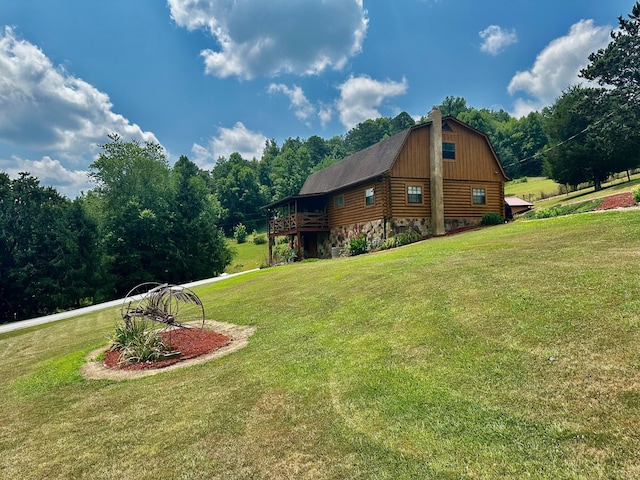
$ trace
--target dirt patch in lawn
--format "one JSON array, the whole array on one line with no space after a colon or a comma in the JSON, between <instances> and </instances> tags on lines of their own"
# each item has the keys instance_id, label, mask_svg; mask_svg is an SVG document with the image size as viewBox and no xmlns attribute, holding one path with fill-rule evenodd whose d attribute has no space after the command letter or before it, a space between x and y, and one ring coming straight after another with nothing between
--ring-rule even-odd
<instances>
[{"instance_id":1,"label":"dirt patch in lawn","mask_svg":"<svg viewBox=\"0 0 640 480\"><path fill-rule=\"evenodd\" d=\"M81 370L81 374L87 379L100 379L123 380L143 377L207 362L234 352L247 345L249 337L256 331L256 327L249 327L214 321L207 320L203 330L198 337L183 348L179 357L164 360L157 362L150 362L125 366L118 366L119 352L108 352L108 347L104 347L89 353L86 358L87 361Z\"/></svg>"}]
</instances>

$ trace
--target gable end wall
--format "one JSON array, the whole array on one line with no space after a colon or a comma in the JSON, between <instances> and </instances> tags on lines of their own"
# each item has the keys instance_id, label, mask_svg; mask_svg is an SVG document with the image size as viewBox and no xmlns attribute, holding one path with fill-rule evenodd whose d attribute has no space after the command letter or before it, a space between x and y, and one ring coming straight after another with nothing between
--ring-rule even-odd
<instances>
[{"instance_id":1,"label":"gable end wall","mask_svg":"<svg viewBox=\"0 0 640 480\"><path fill-rule=\"evenodd\" d=\"M350 232L357 231L365 232L371 245L378 245L387 238L408 229L419 231L424 236L431 235L431 218L429 152L430 128L426 126L414 129L407 138L386 178L362 184L327 196L327 210L329 215L331 232L326 240L330 245L327 249L346 246ZM443 160L444 223L446 231L464 226L478 225L484 213L499 213L504 216L504 178L486 138L461 124L452 122L453 132L444 131L442 141L456 144L456 160ZM407 203L407 185L421 185L423 190L423 202L419 205ZM472 200L472 188L485 188L487 201L485 205L473 205ZM364 206L364 190L373 186L376 193L376 205ZM344 206L336 209L333 200L336 194L344 194Z\"/></svg>"}]
</instances>

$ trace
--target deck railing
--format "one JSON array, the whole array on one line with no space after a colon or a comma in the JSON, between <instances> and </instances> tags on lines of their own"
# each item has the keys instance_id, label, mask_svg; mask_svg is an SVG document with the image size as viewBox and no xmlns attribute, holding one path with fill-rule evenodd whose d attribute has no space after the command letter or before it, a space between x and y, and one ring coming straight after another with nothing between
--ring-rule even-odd
<instances>
[{"instance_id":1,"label":"deck railing","mask_svg":"<svg viewBox=\"0 0 640 480\"><path fill-rule=\"evenodd\" d=\"M275 235L298 231L329 231L329 226L328 215L323 213L314 213L304 212L281 217L272 218L269 222L269 235Z\"/></svg>"}]
</instances>

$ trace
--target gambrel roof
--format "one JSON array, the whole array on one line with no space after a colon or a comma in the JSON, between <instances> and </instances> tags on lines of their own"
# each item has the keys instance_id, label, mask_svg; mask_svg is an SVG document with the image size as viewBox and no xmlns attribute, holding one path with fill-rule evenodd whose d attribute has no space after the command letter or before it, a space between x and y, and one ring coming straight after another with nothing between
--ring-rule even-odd
<instances>
[{"instance_id":1,"label":"gambrel roof","mask_svg":"<svg viewBox=\"0 0 640 480\"><path fill-rule=\"evenodd\" d=\"M387 172L392 166L405 141L413 126L349 156L334 164L309 176L300 191L299 195L318 194L327 193L374 178Z\"/></svg>"},{"instance_id":2,"label":"gambrel roof","mask_svg":"<svg viewBox=\"0 0 640 480\"><path fill-rule=\"evenodd\" d=\"M422 128L430 128L432 124L431 120L425 123L413 126L349 156L326 168L312 174L308 177L298 194L277 201L263 207L269 209L295 199L317 197L367 181L377 178L387 173L392 167L412 131ZM487 135L465 123L450 116L442 118L443 130L451 132L451 124L457 124L478 134L485 139L490 149L498 170L507 181L508 179Z\"/></svg>"}]
</instances>

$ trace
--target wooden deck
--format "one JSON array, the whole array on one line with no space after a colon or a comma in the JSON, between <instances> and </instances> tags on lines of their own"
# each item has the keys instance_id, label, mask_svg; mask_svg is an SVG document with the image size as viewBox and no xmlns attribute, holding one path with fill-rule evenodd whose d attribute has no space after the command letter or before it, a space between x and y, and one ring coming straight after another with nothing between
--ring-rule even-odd
<instances>
[{"instance_id":1,"label":"wooden deck","mask_svg":"<svg viewBox=\"0 0 640 480\"><path fill-rule=\"evenodd\" d=\"M328 215L324 213L314 213L302 212L280 217L271 218L269 222L269 236L291 235L300 232L316 232L329 231L329 222Z\"/></svg>"}]
</instances>

